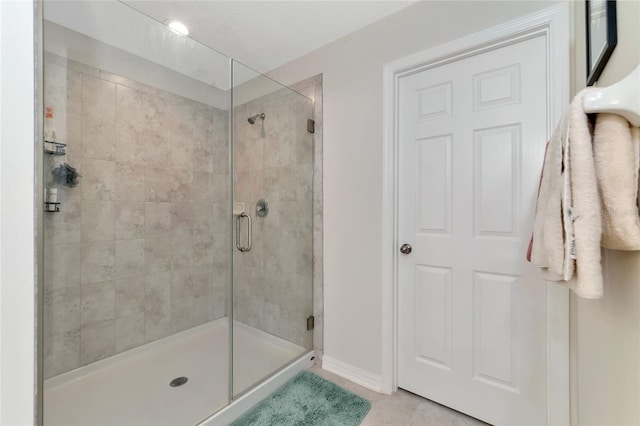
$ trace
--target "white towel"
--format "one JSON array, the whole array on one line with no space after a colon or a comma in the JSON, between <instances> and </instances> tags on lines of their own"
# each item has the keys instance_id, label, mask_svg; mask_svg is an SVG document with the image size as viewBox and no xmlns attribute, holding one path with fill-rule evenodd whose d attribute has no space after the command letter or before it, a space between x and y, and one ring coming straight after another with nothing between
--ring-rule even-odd
<instances>
[{"instance_id":1,"label":"white towel","mask_svg":"<svg viewBox=\"0 0 640 426\"><path fill-rule=\"evenodd\" d=\"M564 259L563 280L567 281L571 279L575 271L575 245L573 224L572 207L571 174L570 149L570 140L567 124L567 129L563 136L563 176L562 200L563 228L564 232L563 236L564 248Z\"/></svg>"},{"instance_id":2,"label":"white towel","mask_svg":"<svg viewBox=\"0 0 640 426\"><path fill-rule=\"evenodd\" d=\"M556 129L548 145L538 197L531 250L531 263L543 269L543 278L566 285L580 296L587 298L597 298L602 296L602 277L600 253L601 219L600 199L597 185L589 122L582 108L582 99L585 93L593 89L587 88L575 96L568 112Z\"/></svg>"},{"instance_id":3,"label":"white towel","mask_svg":"<svg viewBox=\"0 0 640 426\"><path fill-rule=\"evenodd\" d=\"M640 129L635 127L631 128L627 120L620 116L612 114L598 114L594 134L594 153L597 177L603 209L602 224L602 238L601 245L606 248L622 250L640 250L640 217L638 209L638 177L640 158Z\"/></svg>"},{"instance_id":4,"label":"white towel","mask_svg":"<svg viewBox=\"0 0 640 426\"><path fill-rule=\"evenodd\" d=\"M571 216L573 220L573 229L575 244L575 274L567 283L572 290L582 297L587 298L600 298L603 293L603 279L602 275L600 242L601 238L601 206L597 183L595 166L589 121L583 109L583 95L594 88L587 88L578 93L572 102L569 113L569 138L570 184L572 204L571 209Z\"/></svg>"},{"instance_id":5,"label":"white towel","mask_svg":"<svg viewBox=\"0 0 640 426\"><path fill-rule=\"evenodd\" d=\"M546 280L557 281L564 279L564 257L565 245L563 235L562 192L563 182L562 178L563 166L563 141L567 132L566 121L562 120L554 132L546 147L545 156L538 195L530 260L533 265L543 268L543 275Z\"/></svg>"}]
</instances>

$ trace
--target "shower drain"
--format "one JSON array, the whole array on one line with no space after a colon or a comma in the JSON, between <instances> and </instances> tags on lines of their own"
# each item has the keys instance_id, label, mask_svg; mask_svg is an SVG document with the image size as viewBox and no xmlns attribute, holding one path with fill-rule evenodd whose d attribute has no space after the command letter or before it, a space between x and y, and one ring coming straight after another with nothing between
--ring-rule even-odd
<instances>
[{"instance_id":1,"label":"shower drain","mask_svg":"<svg viewBox=\"0 0 640 426\"><path fill-rule=\"evenodd\" d=\"M187 384L188 378L186 377L179 377L172 380L171 381L169 385L172 387L178 387L184 385L186 382Z\"/></svg>"}]
</instances>

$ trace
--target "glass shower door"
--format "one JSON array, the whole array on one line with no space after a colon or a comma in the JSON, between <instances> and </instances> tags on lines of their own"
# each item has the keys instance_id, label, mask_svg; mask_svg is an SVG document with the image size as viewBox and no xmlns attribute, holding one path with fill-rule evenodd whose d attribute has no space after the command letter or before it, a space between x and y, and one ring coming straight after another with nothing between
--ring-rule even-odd
<instances>
[{"instance_id":1,"label":"glass shower door","mask_svg":"<svg viewBox=\"0 0 640 426\"><path fill-rule=\"evenodd\" d=\"M44 280L39 292L43 298L43 401L45 425L91 424L95 425L194 424L228 404L230 383L229 306L231 279L231 179L229 129L230 87L230 59L190 38L172 32L165 24L154 20L121 2L43 1L45 134L42 185L47 194L44 217Z\"/></svg>"},{"instance_id":2,"label":"glass shower door","mask_svg":"<svg viewBox=\"0 0 640 426\"><path fill-rule=\"evenodd\" d=\"M313 117L313 101L306 97L234 61L233 68L232 124L233 128L233 189L235 238L233 250L233 395L236 396L311 350L313 332L307 329L307 320L312 314L313 158L313 138L307 127L307 120Z\"/></svg>"}]
</instances>

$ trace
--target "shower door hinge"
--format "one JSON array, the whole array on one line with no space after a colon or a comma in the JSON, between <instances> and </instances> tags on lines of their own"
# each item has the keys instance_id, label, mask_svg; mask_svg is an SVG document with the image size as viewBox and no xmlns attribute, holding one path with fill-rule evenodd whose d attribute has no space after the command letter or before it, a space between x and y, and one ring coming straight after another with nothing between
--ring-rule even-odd
<instances>
[{"instance_id":1,"label":"shower door hinge","mask_svg":"<svg viewBox=\"0 0 640 426\"><path fill-rule=\"evenodd\" d=\"M315 121L312 119L308 119L307 122L307 131L310 133L315 133Z\"/></svg>"},{"instance_id":2,"label":"shower door hinge","mask_svg":"<svg viewBox=\"0 0 640 426\"><path fill-rule=\"evenodd\" d=\"M307 330L313 330L314 328L314 316L312 315L307 318Z\"/></svg>"}]
</instances>

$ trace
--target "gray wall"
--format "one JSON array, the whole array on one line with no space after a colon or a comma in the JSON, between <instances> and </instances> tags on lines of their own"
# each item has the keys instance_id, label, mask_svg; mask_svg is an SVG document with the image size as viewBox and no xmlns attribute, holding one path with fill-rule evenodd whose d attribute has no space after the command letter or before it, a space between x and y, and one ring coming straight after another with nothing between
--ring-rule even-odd
<instances>
[{"instance_id":1,"label":"gray wall","mask_svg":"<svg viewBox=\"0 0 640 426\"><path fill-rule=\"evenodd\" d=\"M381 299L380 259L381 255L382 145L382 67L386 63L559 3L565 3L573 10L571 58L574 93L585 86L585 53L584 2L554 1L430 1L420 2L268 73L279 81L289 84L323 72L325 108L324 125L325 138L324 149L325 178L324 197L325 354L378 377L382 373L381 352L381 305L390 302ZM572 423L588 425L640 423L640 339L640 253L605 250L603 260L605 282L604 297L596 301L571 298ZM618 1L618 45L597 85L606 86L618 81L640 63L640 1ZM367 212L358 223L344 220L345 212ZM361 249L354 253L344 236L349 235L348 241L357 241Z\"/></svg>"},{"instance_id":2,"label":"gray wall","mask_svg":"<svg viewBox=\"0 0 640 426\"><path fill-rule=\"evenodd\" d=\"M45 66L45 105L53 107L57 139L68 144L66 157L46 156L45 161L45 185L59 188L61 213L46 213L45 222L45 377L50 377L191 327L225 316L229 261L229 196L227 112L90 67L47 54ZM82 177L78 186L70 188L52 182L51 169L65 161L80 171Z\"/></svg>"},{"instance_id":3,"label":"gray wall","mask_svg":"<svg viewBox=\"0 0 640 426\"><path fill-rule=\"evenodd\" d=\"M270 76L285 84L291 84L318 74L323 73L324 188L323 195L324 246L324 352L326 356L354 367L379 381L382 371L382 304L390 302L382 299L381 261L383 250L382 244L383 120L383 67L386 63L490 27L540 10L558 2L530 1L420 1L398 12L269 72Z\"/></svg>"},{"instance_id":4,"label":"gray wall","mask_svg":"<svg viewBox=\"0 0 640 426\"><path fill-rule=\"evenodd\" d=\"M572 394L572 423L577 425L628 424L640 424L640 346L640 252L627 252L604 249L603 254L604 295L602 299L594 300L581 299L572 294L571 307ZM617 6L618 43L598 82L598 86L606 87L622 79L640 63L640 1L618 1ZM585 85L585 35L584 2L575 2L575 68L573 74L574 91L580 91Z\"/></svg>"}]
</instances>

